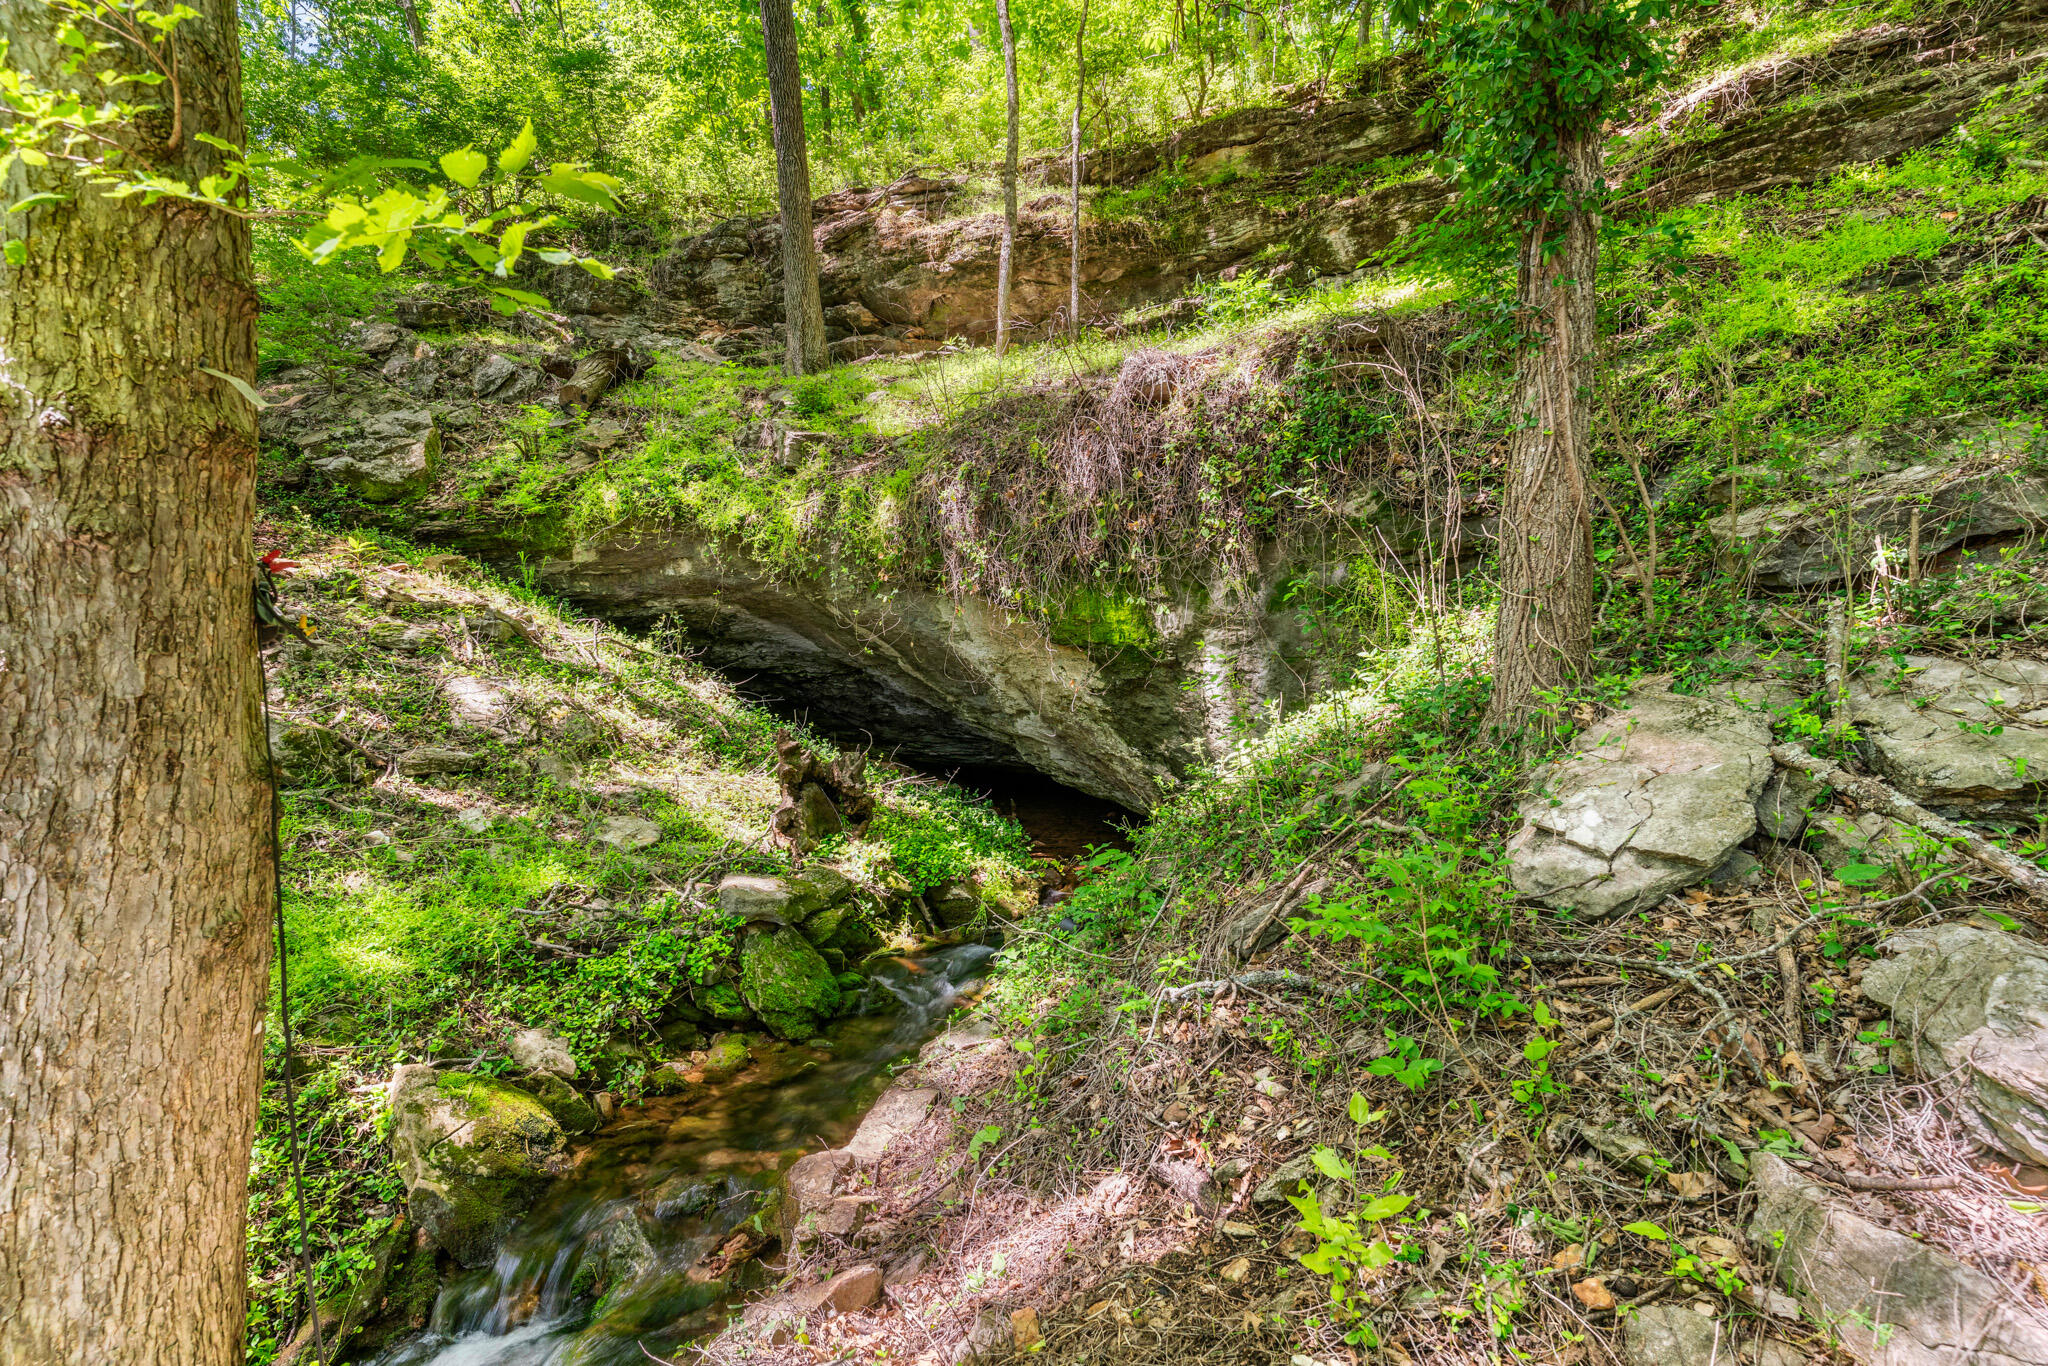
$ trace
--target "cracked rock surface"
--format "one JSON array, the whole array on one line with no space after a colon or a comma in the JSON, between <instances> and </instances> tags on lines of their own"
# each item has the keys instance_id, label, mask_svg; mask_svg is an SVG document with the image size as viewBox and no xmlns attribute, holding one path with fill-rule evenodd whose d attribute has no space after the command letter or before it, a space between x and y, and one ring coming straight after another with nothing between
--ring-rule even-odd
<instances>
[{"instance_id":1,"label":"cracked rock surface","mask_svg":"<svg viewBox=\"0 0 2048 1366\"><path fill-rule=\"evenodd\" d=\"M1934 656L1908 655L1901 670L1884 661L1851 683L1851 719L1872 749L1878 766L1903 792L1924 805L1986 815L2030 811L2048 783L2048 664L2031 658L1970 662Z\"/></svg>"},{"instance_id":2,"label":"cracked rock surface","mask_svg":"<svg viewBox=\"0 0 2048 1366\"><path fill-rule=\"evenodd\" d=\"M1757 829L1756 800L1773 771L1765 720L1734 703L1673 694L1659 681L1632 693L1631 705L1592 728L1575 745L1575 756L1545 765L1532 776L1532 790L1521 806L1522 826L1508 845L1515 888L1555 906L1597 918L1651 904L1672 891L1702 880Z\"/></svg>"}]
</instances>

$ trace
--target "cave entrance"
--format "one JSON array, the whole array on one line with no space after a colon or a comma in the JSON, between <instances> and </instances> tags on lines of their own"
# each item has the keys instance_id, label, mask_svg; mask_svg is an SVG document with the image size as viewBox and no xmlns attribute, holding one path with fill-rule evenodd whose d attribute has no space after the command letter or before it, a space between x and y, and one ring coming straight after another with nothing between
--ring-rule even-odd
<instances>
[{"instance_id":1,"label":"cave entrance","mask_svg":"<svg viewBox=\"0 0 2048 1366\"><path fill-rule=\"evenodd\" d=\"M1070 787L1030 766L1011 747L967 727L937 708L915 701L878 680L867 680L865 689L848 688L839 674L820 681L767 670L724 670L740 694L782 718L804 725L844 746L868 745L875 757L979 793L1022 825L1038 856L1065 861L1085 857L1090 845L1129 846L1125 828L1143 819L1116 802Z\"/></svg>"},{"instance_id":2,"label":"cave entrance","mask_svg":"<svg viewBox=\"0 0 2048 1366\"><path fill-rule=\"evenodd\" d=\"M1127 829L1142 819L1117 803L1074 789L1032 769L1020 767L975 766L944 770L922 770L987 797L998 810L1018 821L1032 841L1035 854L1064 862L1087 857L1090 846L1105 845L1128 849L1130 842Z\"/></svg>"}]
</instances>

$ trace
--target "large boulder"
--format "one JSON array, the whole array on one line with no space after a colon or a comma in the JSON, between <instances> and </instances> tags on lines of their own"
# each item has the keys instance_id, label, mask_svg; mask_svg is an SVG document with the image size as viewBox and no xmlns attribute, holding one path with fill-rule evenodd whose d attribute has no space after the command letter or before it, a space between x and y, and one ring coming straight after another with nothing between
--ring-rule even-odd
<instances>
[{"instance_id":1,"label":"large boulder","mask_svg":"<svg viewBox=\"0 0 2048 1366\"><path fill-rule=\"evenodd\" d=\"M778 927L750 933L742 950L740 990L748 1005L778 1036L794 1040L809 1039L840 1007L842 995L829 965L796 928Z\"/></svg>"},{"instance_id":2,"label":"large boulder","mask_svg":"<svg viewBox=\"0 0 2048 1366\"><path fill-rule=\"evenodd\" d=\"M1850 1211L1774 1155L1758 1152L1753 1156L1750 1186L1758 1201L1748 1234L1759 1260L1771 1267L1783 1288L1797 1297L1813 1322L1829 1326L1854 1358L1897 1366L1950 1366L1960 1362L1987 1366L2040 1366L2048 1361L2048 1319L1988 1276L1939 1249L1876 1224Z\"/></svg>"},{"instance_id":3,"label":"large boulder","mask_svg":"<svg viewBox=\"0 0 2048 1366\"><path fill-rule=\"evenodd\" d=\"M390 1083L391 1140L396 1164L407 1189L411 1217L463 1266L473 1268L488 1265L503 1237L556 1172L566 1141L562 1126L534 1096L495 1079L416 1064L397 1067Z\"/></svg>"},{"instance_id":4,"label":"large boulder","mask_svg":"<svg viewBox=\"0 0 2048 1366\"><path fill-rule=\"evenodd\" d=\"M354 438L345 442L341 448L311 461L313 468L327 474L369 502L388 502L417 495L431 485L441 457L442 436L431 412L424 409L400 409L379 413L362 421Z\"/></svg>"},{"instance_id":5,"label":"large boulder","mask_svg":"<svg viewBox=\"0 0 2048 1366\"><path fill-rule=\"evenodd\" d=\"M1901 932L1884 943L1891 956L1869 967L1861 982L1862 994L1891 1008L1902 1059L1923 1075L1954 1074L1970 1100L1964 1112L1981 1140L2027 1162L2048 1167L2048 948L2010 933L1959 923Z\"/></svg>"},{"instance_id":6,"label":"large boulder","mask_svg":"<svg viewBox=\"0 0 2048 1366\"><path fill-rule=\"evenodd\" d=\"M1522 892L1583 915L1599 917L1651 904L1672 891L1704 879L1757 828L1756 802L1773 769L1765 721L1735 703L1673 694L1660 682L1638 688L1627 707L1592 728L1574 744L1575 756L1545 765L1532 776L1532 793L1521 805L1522 826L1508 846L1514 885Z\"/></svg>"},{"instance_id":7,"label":"large boulder","mask_svg":"<svg viewBox=\"0 0 2048 1366\"><path fill-rule=\"evenodd\" d=\"M737 917L747 924L762 924L777 927L788 926L801 919L801 915L793 915L790 908L793 892L788 882L780 878L735 874L722 879L717 889L719 908L723 914Z\"/></svg>"},{"instance_id":8,"label":"large boulder","mask_svg":"<svg viewBox=\"0 0 2048 1366\"><path fill-rule=\"evenodd\" d=\"M1888 778L1906 794L1929 807L1963 809L1980 816L2031 811L2048 787L2048 664L2032 659L2008 659L1974 664L1942 656L1904 656L1902 669L1886 661L1856 677L1850 688L1850 716Z\"/></svg>"}]
</instances>

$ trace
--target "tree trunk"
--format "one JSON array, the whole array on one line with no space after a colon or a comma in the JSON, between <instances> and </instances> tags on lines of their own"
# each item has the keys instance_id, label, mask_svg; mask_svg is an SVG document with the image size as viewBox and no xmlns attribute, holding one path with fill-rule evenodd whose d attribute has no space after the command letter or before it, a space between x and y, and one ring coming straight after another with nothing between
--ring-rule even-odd
<instances>
[{"instance_id":1,"label":"tree trunk","mask_svg":"<svg viewBox=\"0 0 2048 1366\"><path fill-rule=\"evenodd\" d=\"M1078 339L1081 325L1080 307L1081 235L1082 113L1085 90L1085 36L1088 14L1088 0L1082 0L1076 39L1076 88L1071 125L1071 218L1069 336Z\"/></svg>"},{"instance_id":2,"label":"tree trunk","mask_svg":"<svg viewBox=\"0 0 2048 1366\"><path fill-rule=\"evenodd\" d=\"M812 204L796 37L790 0L761 0L772 123L777 162L784 270L784 296L787 349L786 368L790 374L812 373L826 368L828 360L812 221Z\"/></svg>"},{"instance_id":3,"label":"tree trunk","mask_svg":"<svg viewBox=\"0 0 2048 1366\"><path fill-rule=\"evenodd\" d=\"M1003 179L1005 216L998 266L995 349L997 356L1003 355L1007 346L1015 238L1018 216L1017 176L1018 172L1019 110L1016 50L1008 0L997 0L997 14L1004 57L1006 84L1006 137Z\"/></svg>"},{"instance_id":4,"label":"tree trunk","mask_svg":"<svg viewBox=\"0 0 2048 1366\"><path fill-rule=\"evenodd\" d=\"M0 693L0 1362L10 1366L133 1361L175 1366L241 1366L245 1305L244 1225L266 1003L272 902L271 831L252 602L256 418L247 400L203 367L253 380L255 300L247 224L207 208L106 198L80 180L50 174L35 183L75 197L0 220L0 235L25 242L26 263L0 269ZM166 151L169 118L149 115L135 136L164 174L190 182L221 171L222 155L190 132L244 140L234 0L187 0L201 13L175 30L184 138ZM99 90L94 62L76 79L62 76L52 13L42 5L0 5L10 64L46 86Z\"/></svg>"},{"instance_id":5,"label":"tree trunk","mask_svg":"<svg viewBox=\"0 0 2048 1366\"><path fill-rule=\"evenodd\" d=\"M1494 687L1488 721L1507 731L1527 725L1542 693L1572 686L1583 677L1589 660L1594 598L1590 484L1585 453L1589 434L1596 335L1597 216L1584 210L1566 210L1557 241L1549 241L1554 220L1538 215L1525 226L1518 265L1518 300L1536 335L1520 354L1517 367L1519 425L1512 435L1500 533L1501 596L1494 652ZM1599 175L1601 154L1596 130L1568 142L1564 156L1578 187L1592 186Z\"/></svg>"}]
</instances>

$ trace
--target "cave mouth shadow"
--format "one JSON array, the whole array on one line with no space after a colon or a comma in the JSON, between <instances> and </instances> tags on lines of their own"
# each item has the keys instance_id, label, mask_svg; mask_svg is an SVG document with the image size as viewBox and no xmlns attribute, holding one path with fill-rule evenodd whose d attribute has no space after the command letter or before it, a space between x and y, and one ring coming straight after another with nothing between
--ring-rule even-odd
<instances>
[{"instance_id":1,"label":"cave mouth shadow","mask_svg":"<svg viewBox=\"0 0 2048 1366\"><path fill-rule=\"evenodd\" d=\"M1086 857L1092 846L1130 847L1128 828L1141 823L1144 817L1116 802L1069 786L1033 767L1007 745L960 724L938 709L923 705L907 717L901 700L880 689L870 691L867 707L849 706L850 698L844 689L830 689L818 701L808 700L802 681L755 671L727 673L739 693L780 718L805 726L843 746L868 746L874 758L923 776L947 781L986 797L1000 812L1017 820L1031 839L1035 855L1064 862Z\"/></svg>"},{"instance_id":2,"label":"cave mouth shadow","mask_svg":"<svg viewBox=\"0 0 2048 1366\"><path fill-rule=\"evenodd\" d=\"M1068 786L1028 766L975 765L946 769L904 764L930 776L941 778L986 797L999 812L1017 820L1031 839L1035 855L1064 862L1086 857L1093 845L1129 849L1131 828L1142 822L1142 817L1117 803Z\"/></svg>"}]
</instances>

